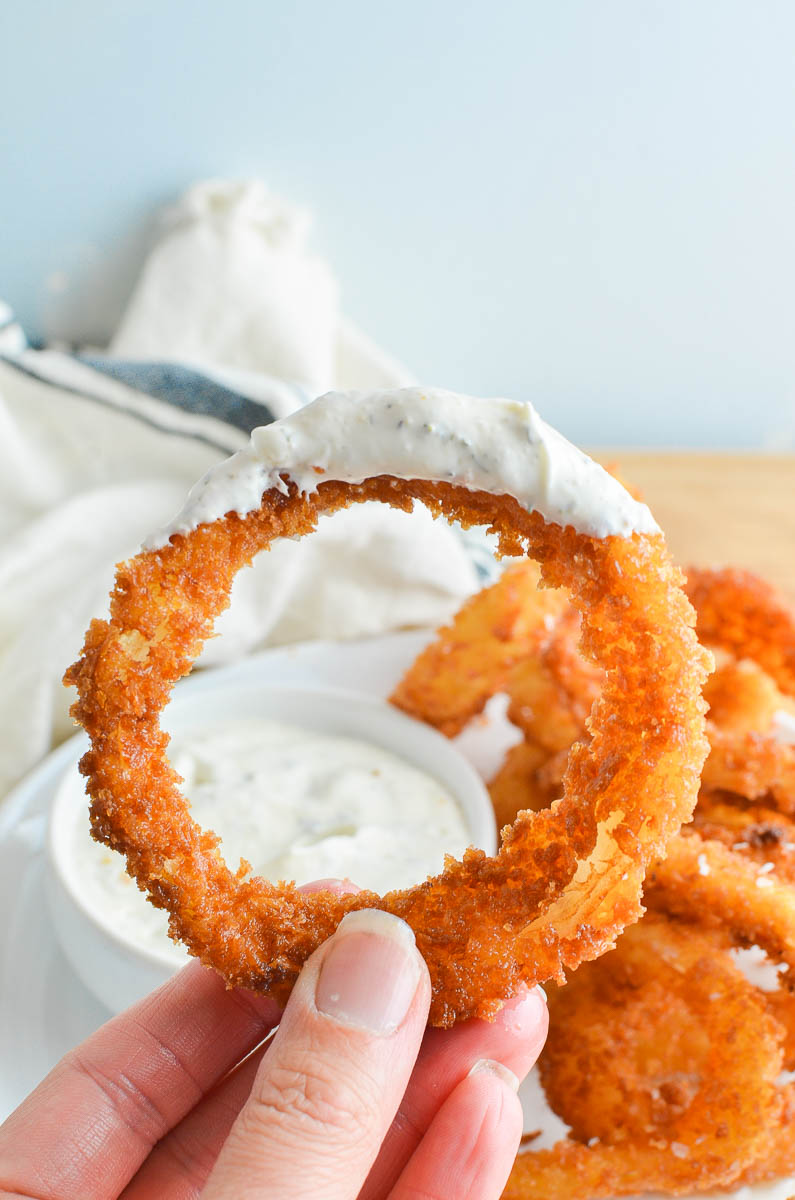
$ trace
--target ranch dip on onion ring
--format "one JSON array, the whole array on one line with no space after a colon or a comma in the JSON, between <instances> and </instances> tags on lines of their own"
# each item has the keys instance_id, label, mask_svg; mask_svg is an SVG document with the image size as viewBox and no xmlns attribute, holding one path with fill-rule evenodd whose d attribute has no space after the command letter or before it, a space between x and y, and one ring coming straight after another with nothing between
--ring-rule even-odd
<instances>
[{"instance_id":1,"label":"ranch dip on onion ring","mask_svg":"<svg viewBox=\"0 0 795 1200\"><path fill-rule=\"evenodd\" d=\"M289 475L302 494L312 494L325 479L357 484L372 476L388 475L403 479L442 480L495 494L506 493L547 520L595 537L660 532L647 506L633 499L619 482L539 417L532 404L501 399L483 400L438 389L411 388L394 391L329 393L281 421L253 430L250 445L210 470L190 492L186 505L172 523L145 543L147 549L161 548L174 533L184 534L231 511L243 516L259 507L264 492L274 487L286 493L285 475Z\"/></svg>"}]
</instances>

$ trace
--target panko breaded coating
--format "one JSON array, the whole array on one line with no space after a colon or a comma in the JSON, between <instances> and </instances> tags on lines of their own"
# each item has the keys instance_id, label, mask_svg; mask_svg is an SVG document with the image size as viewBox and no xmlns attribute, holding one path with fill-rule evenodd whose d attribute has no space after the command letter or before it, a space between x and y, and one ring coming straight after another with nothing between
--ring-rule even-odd
<instances>
[{"instance_id":1,"label":"panko breaded coating","mask_svg":"<svg viewBox=\"0 0 795 1200\"><path fill-rule=\"evenodd\" d=\"M698 613L697 631L703 644L728 650L736 659L751 659L761 666L785 694L795 697L795 611L773 586L749 571L736 568L691 568L687 570L687 591Z\"/></svg>"},{"instance_id":2,"label":"panko breaded coating","mask_svg":"<svg viewBox=\"0 0 795 1200\"><path fill-rule=\"evenodd\" d=\"M585 659L579 649L581 626L578 613L569 607L560 617L539 646L537 652L516 665L505 686L509 696L508 717L528 738L554 754L567 749L585 733L589 715L603 685L603 674L596 664Z\"/></svg>"},{"instance_id":3,"label":"panko breaded coating","mask_svg":"<svg viewBox=\"0 0 795 1200\"><path fill-rule=\"evenodd\" d=\"M393 704L451 737L458 733L472 717L480 713L489 697L502 689L513 667L530 656L550 626L569 603L567 596L559 591L540 588L540 568L533 560L523 560L506 567L497 587L485 588L475 594L460 608L450 625L441 628L431 644L419 655L390 698Z\"/></svg>"},{"instance_id":4,"label":"panko breaded coating","mask_svg":"<svg viewBox=\"0 0 795 1200\"><path fill-rule=\"evenodd\" d=\"M329 936L347 911L377 906L404 918L414 931L432 981L431 1022L442 1027L472 1016L490 1017L519 986L554 979L604 951L641 913L639 897L646 868L693 812L706 748L701 690L712 660L695 639L693 612L659 533L595 538L544 521L513 499L443 483L380 476L355 485L325 480L310 494L299 494L293 483L264 492L261 507L243 517L230 513L119 566L109 620L92 622L81 657L65 677L79 692L73 711L92 741L81 764L90 797L94 837L126 855L129 871L156 906L168 909L171 934L228 981L285 999L307 957ZM410 510L415 500L465 526L484 525L497 535L501 554L526 554L540 563L543 584L566 591L582 618L582 652L605 672L605 685L590 717L590 742L571 751L561 800L542 813L522 813L506 833L496 858L470 849L460 862L448 858L444 872L400 893L302 894L292 883L274 884L224 863L215 834L195 824L166 755L168 740L159 720L175 681L187 673L228 599L235 573L276 538L310 533L320 516L368 499Z\"/></svg>"},{"instance_id":5,"label":"panko breaded coating","mask_svg":"<svg viewBox=\"0 0 795 1200\"><path fill-rule=\"evenodd\" d=\"M564 987L550 989L550 1035L540 1063L542 1082L551 1106L571 1128L571 1137L547 1150L519 1154L503 1200L610 1197L662 1191L675 1195L729 1184L770 1149L784 1103L776 1082L782 1066L781 1030L767 1010L765 999L745 978L713 934L649 916L623 934L616 949L575 972Z\"/></svg>"},{"instance_id":6,"label":"panko breaded coating","mask_svg":"<svg viewBox=\"0 0 795 1200\"><path fill-rule=\"evenodd\" d=\"M759 805L748 805L738 795L716 791L702 790L692 824L687 827L706 840L720 842L729 849L761 866L772 862L776 877L795 885L795 819L777 810Z\"/></svg>"},{"instance_id":7,"label":"panko breaded coating","mask_svg":"<svg viewBox=\"0 0 795 1200\"><path fill-rule=\"evenodd\" d=\"M523 810L538 811L548 808L562 794L559 786L548 786L539 779L539 771L549 760L549 752L532 742L522 741L509 749L501 767L489 784L489 792L498 828L513 824L519 811Z\"/></svg>"}]
</instances>

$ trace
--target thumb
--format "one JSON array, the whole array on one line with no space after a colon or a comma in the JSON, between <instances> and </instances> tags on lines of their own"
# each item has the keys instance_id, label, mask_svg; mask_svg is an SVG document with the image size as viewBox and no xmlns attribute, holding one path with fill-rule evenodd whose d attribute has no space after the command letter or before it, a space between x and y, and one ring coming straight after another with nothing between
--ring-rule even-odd
<instances>
[{"instance_id":1,"label":"thumb","mask_svg":"<svg viewBox=\"0 0 795 1200\"><path fill-rule=\"evenodd\" d=\"M353 1200L359 1194L406 1089L424 1033L430 1001L429 975L407 924L392 915L374 909L348 913L333 936L306 963L286 1007L281 1024L257 1074L251 1096L239 1114L202 1195L204 1200L266 1200Z\"/></svg>"}]
</instances>

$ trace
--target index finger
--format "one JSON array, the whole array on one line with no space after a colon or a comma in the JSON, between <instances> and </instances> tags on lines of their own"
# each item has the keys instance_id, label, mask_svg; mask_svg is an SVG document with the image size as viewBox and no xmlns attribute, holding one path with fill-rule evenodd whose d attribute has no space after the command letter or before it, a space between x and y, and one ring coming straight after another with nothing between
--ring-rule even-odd
<instances>
[{"instance_id":1,"label":"index finger","mask_svg":"<svg viewBox=\"0 0 795 1200\"><path fill-rule=\"evenodd\" d=\"M229 991L216 973L194 962L128 1011L110 1020L85 1042L67 1055L0 1128L0 1190L50 1200L115 1200L155 1144L195 1105L205 1092L256 1046L280 1020L280 1010L273 1000L240 990Z\"/></svg>"}]
</instances>

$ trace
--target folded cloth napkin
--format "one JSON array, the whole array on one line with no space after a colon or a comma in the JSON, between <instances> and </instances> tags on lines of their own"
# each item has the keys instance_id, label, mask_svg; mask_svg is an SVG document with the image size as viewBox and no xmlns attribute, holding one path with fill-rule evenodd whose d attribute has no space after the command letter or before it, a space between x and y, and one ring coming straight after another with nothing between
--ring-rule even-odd
<instances>
[{"instance_id":1,"label":"folded cloth napkin","mask_svg":"<svg viewBox=\"0 0 795 1200\"><path fill-rule=\"evenodd\" d=\"M109 350L114 357L187 362L215 369L220 365L290 380L315 396L333 387L356 388L392 387L415 383L413 376L340 313L338 287L327 265L308 251L309 214L284 202L258 181L210 180L195 184L162 218L163 235L150 255Z\"/></svg>"},{"instance_id":2,"label":"folded cloth napkin","mask_svg":"<svg viewBox=\"0 0 795 1200\"><path fill-rule=\"evenodd\" d=\"M335 288L323 264L299 262L304 252L300 237L280 242L278 270L266 253L274 239L260 185L249 198L238 187L218 229L227 185L214 184L188 194L189 219L169 224L148 262L110 352L78 355L29 348L9 309L0 305L0 728L0 797L56 743L73 730L68 714L70 696L59 680L77 653L90 618L105 613L115 562L135 552L143 538L177 511L188 487L214 462L244 445L250 429L299 408L322 386L392 386L407 382L407 374L337 314ZM269 645L316 638L349 638L441 622L477 584L477 572L466 540L422 509L407 515L380 505L362 505L324 520L311 539L278 543L235 581L233 599L199 665L217 664ZM302 326L300 292L324 278L324 292ZM287 222L284 206L275 205L279 223ZM223 277L213 309L213 283ZM245 274L246 255L255 279ZM175 236L181 245L171 260Z\"/></svg>"}]
</instances>

